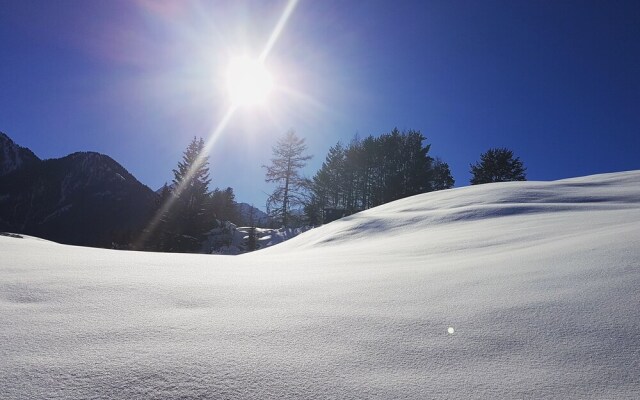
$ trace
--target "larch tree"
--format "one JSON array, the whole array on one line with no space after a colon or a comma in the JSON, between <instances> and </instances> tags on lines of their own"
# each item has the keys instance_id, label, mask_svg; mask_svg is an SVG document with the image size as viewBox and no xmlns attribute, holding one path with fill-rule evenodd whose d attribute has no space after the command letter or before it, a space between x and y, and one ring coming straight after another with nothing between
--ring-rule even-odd
<instances>
[{"instance_id":1,"label":"larch tree","mask_svg":"<svg viewBox=\"0 0 640 400\"><path fill-rule=\"evenodd\" d=\"M291 207L301 207L305 206L309 184L309 180L300 175L300 170L305 167L307 162L312 156L305 154L307 148L304 138L299 138L294 131L289 131L279 140L273 148L273 157L270 165L262 167L266 169L265 181L277 185L267 201L267 210L271 217L281 221L282 225L286 227L291 223Z\"/></svg>"}]
</instances>

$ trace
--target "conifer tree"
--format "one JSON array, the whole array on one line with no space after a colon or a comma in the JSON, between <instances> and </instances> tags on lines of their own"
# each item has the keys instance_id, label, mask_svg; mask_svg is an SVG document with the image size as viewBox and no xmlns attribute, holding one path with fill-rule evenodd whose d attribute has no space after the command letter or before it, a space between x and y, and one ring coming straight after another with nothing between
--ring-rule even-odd
<instances>
[{"instance_id":1,"label":"conifer tree","mask_svg":"<svg viewBox=\"0 0 640 400\"><path fill-rule=\"evenodd\" d=\"M455 182L450 170L449 165L438 157L436 157L432 163L431 182L431 189L435 191L440 190L448 189L453 187Z\"/></svg>"},{"instance_id":2,"label":"conifer tree","mask_svg":"<svg viewBox=\"0 0 640 400\"><path fill-rule=\"evenodd\" d=\"M170 212L169 210L162 212L163 206L172 200L173 195L170 187L165 183L160 191L159 196L156 202L155 213L163 213L159 217L157 224L152 231L148 232L147 242L144 244L146 249L154 251L170 251L173 241L173 236L172 229L170 225Z\"/></svg>"},{"instance_id":3,"label":"conifer tree","mask_svg":"<svg viewBox=\"0 0 640 400\"><path fill-rule=\"evenodd\" d=\"M304 206L309 185L309 181L300 175L300 171L312 157L305 154L307 147L304 139L297 136L294 131L289 131L281 138L273 148L273 157L270 165L262 167L266 169L265 181L273 183L277 185L267 201L267 210L271 217L279 219L283 226L288 227L291 221L291 208Z\"/></svg>"},{"instance_id":4,"label":"conifer tree","mask_svg":"<svg viewBox=\"0 0 640 400\"><path fill-rule=\"evenodd\" d=\"M514 157L514 152L506 148L492 148L482 154L479 162L470 165L470 171L472 175L470 182L472 185L495 182L522 181L526 180L525 168L519 157Z\"/></svg>"},{"instance_id":5,"label":"conifer tree","mask_svg":"<svg viewBox=\"0 0 640 400\"><path fill-rule=\"evenodd\" d=\"M168 217L169 225L173 235L172 251L189 252L197 250L203 238L204 233L213 226L213 217L210 211L210 198L208 187L210 180L207 156L203 153L204 149L204 139L195 137L184 152L182 160L174 171L173 194L177 197Z\"/></svg>"},{"instance_id":6,"label":"conifer tree","mask_svg":"<svg viewBox=\"0 0 640 400\"><path fill-rule=\"evenodd\" d=\"M240 224L242 221L235 199L235 195L231 187L227 187L226 189L222 190L215 188L211 195L211 208L216 218L222 221L229 221L235 224Z\"/></svg>"}]
</instances>

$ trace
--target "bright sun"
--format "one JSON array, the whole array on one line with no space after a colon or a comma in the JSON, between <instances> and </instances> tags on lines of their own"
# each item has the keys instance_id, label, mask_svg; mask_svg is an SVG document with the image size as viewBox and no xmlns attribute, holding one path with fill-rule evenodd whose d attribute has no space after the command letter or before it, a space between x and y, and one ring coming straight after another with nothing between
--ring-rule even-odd
<instances>
[{"instance_id":1,"label":"bright sun","mask_svg":"<svg viewBox=\"0 0 640 400\"><path fill-rule=\"evenodd\" d=\"M232 59L228 66L226 79L228 91L232 101L236 105L254 105L264 103L273 86L273 80L271 75L262 62L245 56Z\"/></svg>"}]
</instances>

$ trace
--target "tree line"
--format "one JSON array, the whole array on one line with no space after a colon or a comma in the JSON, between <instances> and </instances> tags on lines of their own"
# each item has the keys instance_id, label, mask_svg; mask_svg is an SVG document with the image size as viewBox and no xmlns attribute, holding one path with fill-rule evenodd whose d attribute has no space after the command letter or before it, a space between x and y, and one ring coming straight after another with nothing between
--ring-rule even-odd
<instances>
[{"instance_id":1,"label":"tree line","mask_svg":"<svg viewBox=\"0 0 640 400\"><path fill-rule=\"evenodd\" d=\"M426 139L419 131L411 130L404 132L394 129L377 137L369 136L361 140L357 138L353 140L346 146L338 143L330 149L320 169L312 178L310 184L310 199L305 212L312 223L322 223L343 215L347 215L412 195L453 187L454 180L446 163L429 155L430 145L422 144Z\"/></svg>"},{"instance_id":2,"label":"tree line","mask_svg":"<svg viewBox=\"0 0 640 400\"><path fill-rule=\"evenodd\" d=\"M300 172L312 156L306 154L305 140L290 131L274 145L272 163L267 167L267 182L274 182L278 185L266 203L271 216L286 226L296 219L308 224L317 225L376 206L413 195L452 188L455 183L448 164L438 157L429 155L431 144L425 144L426 138L419 130L400 131L395 129L375 137L371 135L363 139L355 137L347 146L339 142L331 147L321 167L311 179L304 178ZM524 166L511 150L504 148L494 148L481 155L480 161L470 166L472 175L471 184L522 180L526 179ZM292 215L292 206L304 210L304 214Z\"/></svg>"}]
</instances>

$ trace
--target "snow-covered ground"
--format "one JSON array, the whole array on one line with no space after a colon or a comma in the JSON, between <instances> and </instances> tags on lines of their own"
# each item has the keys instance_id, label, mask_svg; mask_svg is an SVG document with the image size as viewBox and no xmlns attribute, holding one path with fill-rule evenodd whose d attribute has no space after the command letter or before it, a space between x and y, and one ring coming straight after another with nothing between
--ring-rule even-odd
<instances>
[{"instance_id":1,"label":"snow-covered ground","mask_svg":"<svg viewBox=\"0 0 640 400\"><path fill-rule=\"evenodd\" d=\"M127 252L66 246L31 238L0 237L0 399L116 398L193 399L388 399L475 398L639 399L640 391L640 170L550 182L525 182L483 185L416 196L363 212L310 231L277 246L240 256L180 255Z\"/></svg>"}]
</instances>

